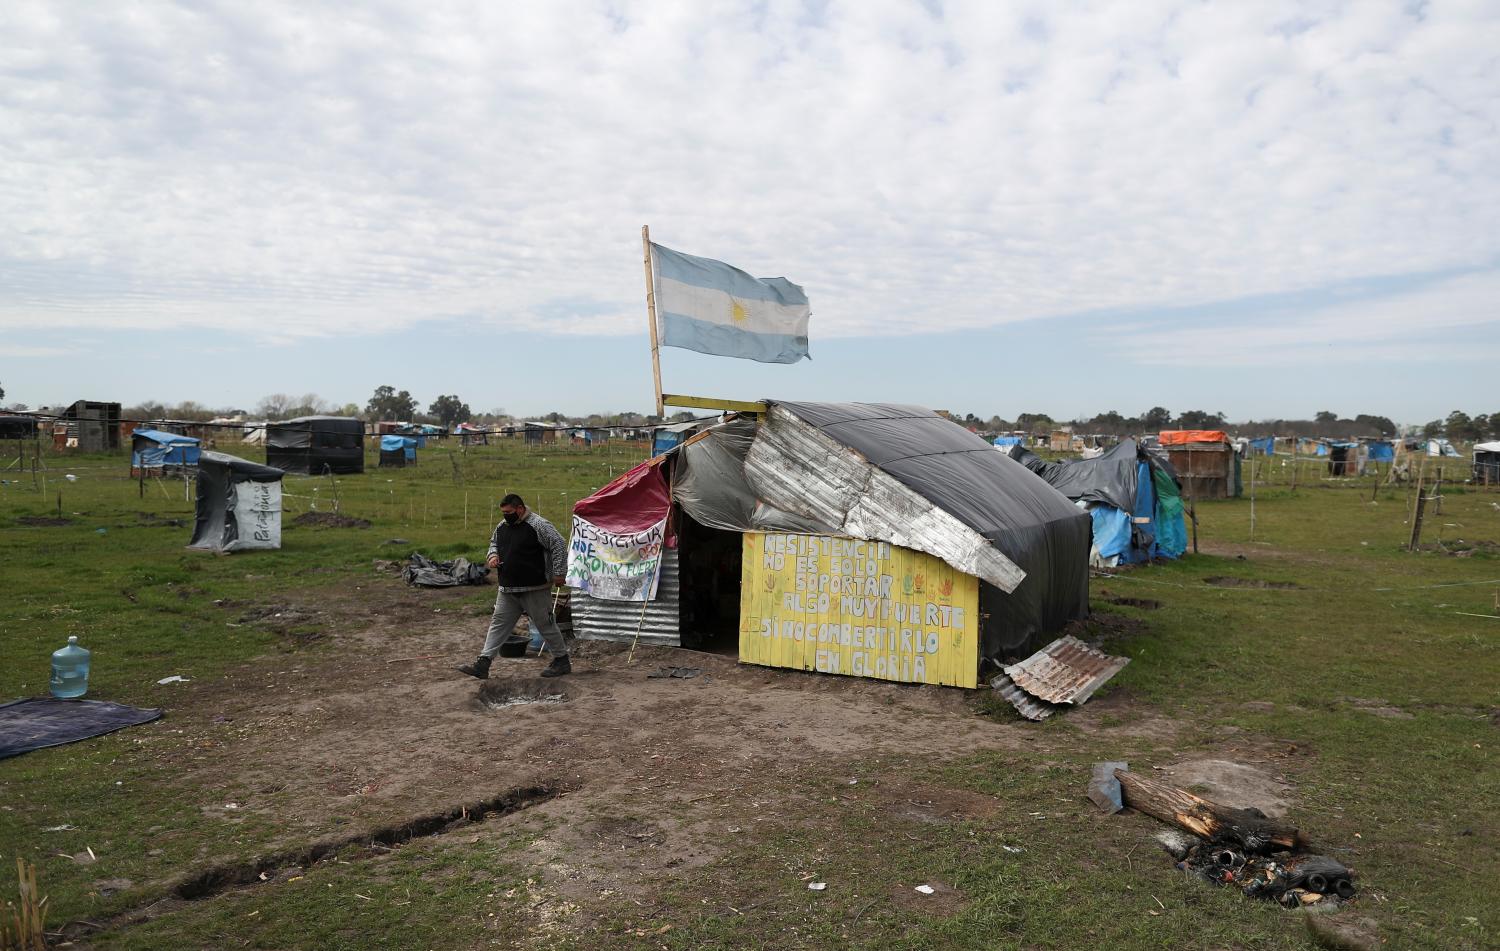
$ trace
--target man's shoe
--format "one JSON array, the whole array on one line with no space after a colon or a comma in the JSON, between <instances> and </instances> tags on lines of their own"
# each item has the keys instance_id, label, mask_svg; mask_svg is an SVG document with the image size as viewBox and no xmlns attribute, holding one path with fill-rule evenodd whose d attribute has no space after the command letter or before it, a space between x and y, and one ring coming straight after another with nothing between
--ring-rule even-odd
<instances>
[{"instance_id":1,"label":"man's shoe","mask_svg":"<svg viewBox=\"0 0 1500 951\"><path fill-rule=\"evenodd\" d=\"M548 678L566 675L571 673L571 662L568 656L555 657L550 665L541 672L540 676Z\"/></svg>"},{"instance_id":2,"label":"man's shoe","mask_svg":"<svg viewBox=\"0 0 1500 951\"><path fill-rule=\"evenodd\" d=\"M479 656L473 664L460 666L456 669L465 674L482 680L488 678L489 671L491 664L491 658L484 656Z\"/></svg>"}]
</instances>

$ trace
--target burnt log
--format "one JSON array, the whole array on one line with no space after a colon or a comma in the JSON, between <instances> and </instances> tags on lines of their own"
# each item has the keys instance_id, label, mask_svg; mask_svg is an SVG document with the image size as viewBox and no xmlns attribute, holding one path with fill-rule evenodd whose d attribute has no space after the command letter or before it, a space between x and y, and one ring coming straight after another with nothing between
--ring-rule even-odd
<instances>
[{"instance_id":1,"label":"burnt log","mask_svg":"<svg viewBox=\"0 0 1500 951\"><path fill-rule=\"evenodd\" d=\"M1248 854L1267 854L1298 849L1306 843L1294 826L1267 817L1258 810L1244 810L1226 806L1204 799L1185 790L1124 770L1116 770L1114 774L1121 784L1124 804L1161 821L1178 826L1208 841L1234 846Z\"/></svg>"}]
</instances>

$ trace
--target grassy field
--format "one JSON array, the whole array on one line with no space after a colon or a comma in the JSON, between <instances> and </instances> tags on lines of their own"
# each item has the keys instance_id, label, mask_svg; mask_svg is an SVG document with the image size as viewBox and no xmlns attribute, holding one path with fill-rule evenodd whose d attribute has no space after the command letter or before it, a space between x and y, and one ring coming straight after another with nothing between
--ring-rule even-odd
<instances>
[{"instance_id":1,"label":"grassy field","mask_svg":"<svg viewBox=\"0 0 1500 951\"><path fill-rule=\"evenodd\" d=\"M894 687L844 695L811 674L771 673L746 686L732 669L700 688L705 710L728 716L768 703L751 689L786 698L765 717L765 749L746 750L743 763L714 764L736 721L649 740L650 756L720 772L676 800L657 771L568 805L381 848L359 843L264 886L237 888L81 937L98 947L693 947L1308 948L1302 917L1185 880L1148 840L1157 825L1140 815L1102 817L1082 798L1091 762L1109 757L1143 770L1191 756L1250 761L1286 779L1293 819L1360 873L1359 915L1374 918L1389 947L1486 948L1499 942L1495 745L1499 720L1500 493L1450 486L1424 537L1436 547L1407 554L1406 489L1310 479L1258 489L1252 538L1249 500L1198 504L1203 555L1093 580L1094 631L1133 662L1087 707L1034 726L984 695ZM297 691L365 690L362 673L341 668L342 637L374 584L371 564L417 550L441 557L481 555L499 493L518 490L563 528L572 502L639 459L639 449L429 448L416 469L287 481L287 522L313 508L370 519L370 529L286 528L283 551L219 557L184 551L193 515L181 482L130 482L121 458L47 458L46 489L29 474L0 486L0 550L8 601L0 613L0 699L45 694L48 654L74 633L95 653L90 696L168 708L158 724L0 762L0 895L14 895L13 856L36 862L54 923L103 920L162 898L162 884L189 870L358 831L360 816L292 822L297 802L244 777L233 762L261 748L237 708L238 692L295 682ZM846 707L862 703L855 722L900 719L910 742L814 748L806 740ZM249 620L256 605L301 604L332 592L349 608L278 626ZM489 592L454 592L435 609L482 629ZM617 855L666 839L692 844L666 862L622 865ZM625 701L626 673L601 657L596 679ZM608 868L612 885L579 890L577 869ZM572 828L588 828L590 846L550 852ZM279 803L224 822L224 802ZM414 626L404 643L450 635ZM939 884L930 901L911 892L921 881ZM59 512L66 524L21 524ZM157 686L174 673L194 684Z\"/></svg>"}]
</instances>

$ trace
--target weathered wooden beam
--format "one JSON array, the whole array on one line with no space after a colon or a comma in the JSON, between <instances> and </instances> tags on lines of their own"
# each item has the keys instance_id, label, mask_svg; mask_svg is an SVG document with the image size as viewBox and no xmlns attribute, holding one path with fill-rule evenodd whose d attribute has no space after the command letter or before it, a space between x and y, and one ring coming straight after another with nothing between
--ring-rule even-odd
<instances>
[{"instance_id":1,"label":"weathered wooden beam","mask_svg":"<svg viewBox=\"0 0 1500 951\"><path fill-rule=\"evenodd\" d=\"M1185 790L1124 770L1116 770L1114 774L1121 784L1125 805L1165 822L1173 824L1207 840L1232 842L1248 853L1265 853L1299 848L1303 839L1295 827L1254 812L1221 805L1197 796Z\"/></svg>"}]
</instances>

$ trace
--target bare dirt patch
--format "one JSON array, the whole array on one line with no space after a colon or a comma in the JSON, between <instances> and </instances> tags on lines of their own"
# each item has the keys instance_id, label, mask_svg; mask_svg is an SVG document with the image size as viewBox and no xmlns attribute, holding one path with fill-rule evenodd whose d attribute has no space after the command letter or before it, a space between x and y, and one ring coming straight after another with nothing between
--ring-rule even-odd
<instances>
[{"instance_id":1,"label":"bare dirt patch","mask_svg":"<svg viewBox=\"0 0 1500 951\"><path fill-rule=\"evenodd\" d=\"M998 809L999 803L994 797L969 790L935 786L911 786L900 783L885 783L878 787L878 795L892 812L905 817L928 823L943 823L975 819L991 815Z\"/></svg>"},{"instance_id":2,"label":"bare dirt patch","mask_svg":"<svg viewBox=\"0 0 1500 951\"><path fill-rule=\"evenodd\" d=\"M731 656L656 648L585 641L573 645L574 674L546 681L538 677L548 658L499 659L483 683L452 669L475 656L489 619L471 589L416 589L375 573L264 604L224 603L232 622L291 632L315 625L324 639L238 665L221 678L196 680L174 695L170 734L142 735L141 756L157 756L174 781L201 791L205 809L236 803L224 821L278 830L269 854L291 854L331 835L358 836L410 822L444 804L465 801L477 790L564 784L571 790L505 822L476 827L475 836L519 847L537 871L538 904L564 924L606 894L646 899L664 876L713 862L745 836L773 829L813 800L827 801L830 784L858 780L843 796L875 795L895 818L923 822L957 822L993 813L997 800L974 791L900 783L898 769L867 777L858 765L886 757L938 761L988 750L1035 748L1035 728L975 716L973 692L741 665ZM1168 735L1146 710L1137 710L1114 728L1124 737ZM1139 619L1100 614L1095 635L1139 630ZM911 896L936 913L963 897ZM663 667L698 667L692 678L652 678ZM1081 722L1104 697L1069 715Z\"/></svg>"},{"instance_id":3,"label":"bare dirt patch","mask_svg":"<svg viewBox=\"0 0 1500 951\"><path fill-rule=\"evenodd\" d=\"M1217 587L1234 588L1267 589L1287 590L1302 588L1298 583L1286 581L1271 581L1260 579L1242 578L1226 576L1211 576L1203 579L1204 584Z\"/></svg>"},{"instance_id":4,"label":"bare dirt patch","mask_svg":"<svg viewBox=\"0 0 1500 951\"><path fill-rule=\"evenodd\" d=\"M67 517L47 516L20 516L15 519L18 524L35 527L58 527L71 524L73 520Z\"/></svg>"},{"instance_id":5,"label":"bare dirt patch","mask_svg":"<svg viewBox=\"0 0 1500 951\"><path fill-rule=\"evenodd\" d=\"M1162 602L1153 599L1122 596L1113 596L1106 593L1099 599L1113 605L1133 607L1145 610L1156 610L1162 608Z\"/></svg>"},{"instance_id":6,"label":"bare dirt patch","mask_svg":"<svg viewBox=\"0 0 1500 951\"><path fill-rule=\"evenodd\" d=\"M910 885L902 884L894 886L890 892L891 903L904 910L935 917L947 917L961 910L968 902L966 895L960 890L939 880L933 880ZM931 889L930 893L916 890L918 885Z\"/></svg>"},{"instance_id":7,"label":"bare dirt patch","mask_svg":"<svg viewBox=\"0 0 1500 951\"><path fill-rule=\"evenodd\" d=\"M320 512L308 511L291 520L290 524L305 527L330 528L369 528L372 523L368 520L331 512Z\"/></svg>"}]
</instances>

